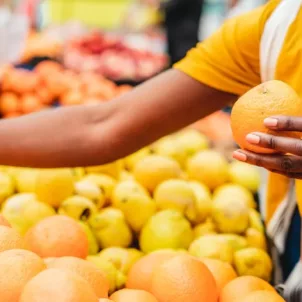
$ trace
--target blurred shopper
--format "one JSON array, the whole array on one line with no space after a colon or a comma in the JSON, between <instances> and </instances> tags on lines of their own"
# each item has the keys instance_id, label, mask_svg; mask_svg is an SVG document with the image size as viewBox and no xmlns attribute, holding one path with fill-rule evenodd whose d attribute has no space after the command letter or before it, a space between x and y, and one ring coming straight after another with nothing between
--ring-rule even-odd
<instances>
[{"instance_id":1,"label":"blurred shopper","mask_svg":"<svg viewBox=\"0 0 302 302\"><path fill-rule=\"evenodd\" d=\"M204 0L167 0L161 2L161 7L165 14L165 27L167 32L168 46L168 51L170 55L172 64L176 63L176 62L185 57L186 53L193 47L196 45L199 39L198 37L198 33Z\"/></svg>"}]
</instances>

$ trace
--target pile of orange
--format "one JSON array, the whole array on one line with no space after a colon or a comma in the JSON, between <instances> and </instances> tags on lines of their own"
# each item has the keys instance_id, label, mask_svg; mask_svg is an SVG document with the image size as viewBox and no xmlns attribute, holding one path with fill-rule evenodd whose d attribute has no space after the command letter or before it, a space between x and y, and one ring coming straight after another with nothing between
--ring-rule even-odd
<instances>
[{"instance_id":1,"label":"pile of orange","mask_svg":"<svg viewBox=\"0 0 302 302\"><path fill-rule=\"evenodd\" d=\"M6 221L0 214L0 293L1 301L6 302L111 302L181 302L185 301L196 302L204 301L211 302L284 302L271 285L259 278L248 276L238 278L234 270L229 264L216 260L205 259L201 260L180 251L164 250L151 253L138 260L131 268L128 277L126 288L115 292L109 297L110 282L106 279L106 273L92 263L85 260L88 254L88 244L84 231L78 223L71 218L57 215L43 220L37 224L22 238Z\"/></svg>"},{"instance_id":2,"label":"pile of orange","mask_svg":"<svg viewBox=\"0 0 302 302\"><path fill-rule=\"evenodd\" d=\"M110 100L115 97L130 90L131 86L126 85L118 86L114 83L94 73L87 72L79 74L65 69L59 63L52 61L43 61L37 65L33 71L16 68L10 66L6 68L2 75L1 84L0 107L0 113L5 117L15 117L26 114L45 109L58 100L61 105L65 106L83 104L87 103L94 104Z\"/></svg>"}]
</instances>

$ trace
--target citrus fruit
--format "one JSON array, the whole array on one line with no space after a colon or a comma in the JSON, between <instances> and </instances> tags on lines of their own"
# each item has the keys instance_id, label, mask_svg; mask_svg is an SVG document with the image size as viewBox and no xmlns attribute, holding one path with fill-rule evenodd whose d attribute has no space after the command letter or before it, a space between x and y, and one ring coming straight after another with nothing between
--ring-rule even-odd
<instances>
[{"instance_id":1,"label":"citrus fruit","mask_svg":"<svg viewBox=\"0 0 302 302\"><path fill-rule=\"evenodd\" d=\"M58 214L63 215L65 215L77 220L86 221L94 214L97 213L97 208L95 204L89 199L85 197L76 195L68 198L62 202L58 210Z\"/></svg>"},{"instance_id":2,"label":"citrus fruit","mask_svg":"<svg viewBox=\"0 0 302 302\"><path fill-rule=\"evenodd\" d=\"M22 169L16 176L16 188L18 192L23 193L31 193L35 192L35 188L37 176L38 174L38 170L34 169Z\"/></svg>"},{"instance_id":3,"label":"citrus fruit","mask_svg":"<svg viewBox=\"0 0 302 302\"><path fill-rule=\"evenodd\" d=\"M265 235L257 230L252 228L248 228L245 234L248 246L251 247L258 248L266 251L267 249L267 244Z\"/></svg>"},{"instance_id":4,"label":"citrus fruit","mask_svg":"<svg viewBox=\"0 0 302 302\"><path fill-rule=\"evenodd\" d=\"M106 199L104 194L98 186L94 183L88 180L83 179L75 183L75 193L79 196L85 197L89 199L94 202L95 205L99 208L103 207L106 203Z\"/></svg>"},{"instance_id":5,"label":"citrus fruit","mask_svg":"<svg viewBox=\"0 0 302 302\"><path fill-rule=\"evenodd\" d=\"M218 230L222 233L226 233L241 234L245 232L249 226L249 209L245 202L235 199L221 199L213 202L212 211L212 215L211 215L213 222Z\"/></svg>"},{"instance_id":6,"label":"citrus fruit","mask_svg":"<svg viewBox=\"0 0 302 302\"><path fill-rule=\"evenodd\" d=\"M181 169L179 164L174 160L167 157L156 155L149 155L138 162L134 167L133 174L136 180L142 185L150 191L153 192L157 186L165 180L179 178L181 174Z\"/></svg>"},{"instance_id":7,"label":"citrus fruit","mask_svg":"<svg viewBox=\"0 0 302 302\"><path fill-rule=\"evenodd\" d=\"M47 203L52 206L58 208L64 200L72 195L74 191L74 179L73 175L72 170L68 169L52 169L50 170L43 170L39 171L36 182L36 187L35 192L39 201Z\"/></svg>"},{"instance_id":8,"label":"citrus fruit","mask_svg":"<svg viewBox=\"0 0 302 302\"><path fill-rule=\"evenodd\" d=\"M177 251L169 250L161 250L149 254L143 257L136 262L132 267L129 272L126 285L127 288L135 289L139 289L143 290L150 291L151 287L152 275L154 270L157 266L174 257L178 255Z\"/></svg>"},{"instance_id":9,"label":"citrus fruit","mask_svg":"<svg viewBox=\"0 0 302 302\"><path fill-rule=\"evenodd\" d=\"M240 276L252 275L258 277L267 281L270 281L273 268L272 260L266 252L260 249L256 248L248 248L237 251L234 256L234 262L236 270Z\"/></svg>"},{"instance_id":10,"label":"citrus fruit","mask_svg":"<svg viewBox=\"0 0 302 302\"><path fill-rule=\"evenodd\" d=\"M267 291L263 290L264 291L257 291L250 294L243 299L242 302L285 302L285 300L280 296L278 294L271 291Z\"/></svg>"},{"instance_id":11,"label":"citrus fruit","mask_svg":"<svg viewBox=\"0 0 302 302\"><path fill-rule=\"evenodd\" d=\"M147 147L146 147L142 149L141 149L134 153L130 155L125 158L125 164L126 168L130 171L132 171L137 162L138 162L145 157L151 154L151 149Z\"/></svg>"},{"instance_id":12,"label":"citrus fruit","mask_svg":"<svg viewBox=\"0 0 302 302\"><path fill-rule=\"evenodd\" d=\"M129 249L118 247L110 247L112 248L107 248L102 250L99 254L99 258L107 262L112 262L120 271L126 275L127 275L132 266L143 256L143 253L138 250L134 249Z\"/></svg>"},{"instance_id":13,"label":"citrus fruit","mask_svg":"<svg viewBox=\"0 0 302 302\"><path fill-rule=\"evenodd\" d=\"M237 199L237 200L245 202L248 207L251 208L256 208L256 203L253 194L246 188L241 185L237 184L224 184L216 189L213 194L213 199L214 201L218 200L222 200Z\"/></svg>"},{"instance_id":14,"label":"citrus fruit","mask_svg":"<svg viewBox=\"0 0 302 302\"><path fill-rule=\"evenodd\" d=\"M196 153L198 152L209 148L209 141L208 139L205 135L194 129L186 129L176 134L176 140L180 149L184 152L187 158L192 156Z\"/></svg>"},{"instance_id":15,"label":"citrus fruit","mask_svg":"<svg viewBox=\"0 0 302 302\"><path fill-rule=\"evenodd\" d=\"M35 254L29 251L17 249L13 249L0 253L0 265L1 269L0 280L0 285L1 301L14 302L19 302L19 298L24 287L29 280L42 271L47 268L46 266L41 258L40 258Z\"/></svg>"},{"instance_id":16,"label":"citrus fruit","mask_svg":"<svg viewBox=\"0 0 302 302\"><path fill-rule=\"evenodd\" d=\"M271 133L280 136L293 137L297 137L297 133L291 132L275 132L266 128L264 125L264 119L270 117L279 115L294 116L302 116L302 100L292 88L284 82L273 80L259 85L253 88L237 100L232 109L231 123L234 139L242 149L249 150L258 153L274 153L273 150L249 144L246 139L246 137L249 133L256 132Z\"/></svg>"},{"instance_id":17,"label":"citrus fruit","mask_svg":"<svg viewBox=\"0 0 302 302\"><path fill-rule=\"evenodd\" d=\"M187 167L187 171L189 179L198 181L205 184L207 186L212 190L228 181L228 164L225 158L219 153L215 151L211 150L206 150L200 152L196 154L188 160Z\"/></svg>"},{"instance_id":18,"label":"citrus fruit","mask_svg":"<svg viewBox=\"0 0 302 302\"><path fill-rule=\"evenodd\" d=\"M218 260L213 259L209 259L204 258L202 261L207 267L212 274L216 282L218 293L220 293L224 286L237 277L236 273L231 265L225 262Z\"/></svg>"},{"instance_id":19,"label":"citrus fruit","mask_svg":"<svg viewBox=\"0 0 302 302\"><path fill-rule=\"evenodd\" d=\"M250 191L254 193L256 193L258 190L261 182L259 170L255 167L249 164L243 162L235 161L230 164L229 172L230 180L233 184L234 183L238 184L244 187Z\"/></svg>"},{"instance_id":20,"label":"citrus fruit","mask_svg":"<svg viewBox=\"0 0 302 302\"><path fill-rule=\"evenodd\" d=\"M87 237L89 245L89 255L94 255L98 253L99 249L98 243L95 236L90 227L86 222L81 221L79 222L85 233Z\"/></svg>"},{"instance_id":21,"label":"citrus fruit","mask_svg":"<svg viewBox=\"0 0 302 302\"><path fill-rule=\"evenodd\" d=\"M208 187L201 183L196 181L190 181L189 184L195 195L196 201L196 215L195 217L190 219L193 224L199 224L205 222L208 217L210 216L212 209L212 204L211 193Z\"/></svg>"},{"instance_id":22,"label":"citrus fruit","mask_svg":"<svg viewBox=\"0 0 302 302\"><path fill-rule=\"evenodd\" d=\"M205 235L193 241L189 248L189 252L191 255L201 259L204 258L208 258L220 260L225 262L232 263L233 259L233 250L231 246L228 242L224 240L218 235L212 234L214 235Z\"/></svg>"},{"instance_id":23,"label":"citrus fruit","mask_svg":"<svg viewBox=\"0 0 302 302\"><path fill-rule=\"evenodd\" d=\"M0 172L0 203L4 202L4 201L14 193L15 189L15 185L11 176L4 172Z\"/></svg>"},{"instance_id":24,"label":"citrus fruit","mask_svg":"<svg viewBox=\"0 0 302 302\"><path fill-rule=\"evenodd\" d=\"M218 293L216 283L211 273L205 265L200 261L190 256L185 255L181 255L168 260L162 264L155 268L152 279L151 293L157 298L159 302L168 302L172 301L177 302L183 301L198 302L202 301L213 302L217 302L218 298Z\"/></svg>"},{"instance_id":25,"label":"citrus fruit","mask_svg":"<svg viewBox=\"0 0 302 302\"><path fill-rule=\"evenodd\" d=\"M126 222L125 217L122 211L118 209L112 208L105 208L98 213L92 216L89 220L89 224L97 240L99 245L102 249L110 247L118 246L123 247L127 247L131 244L133 237L132 233L130 228Z\"/></svg>"},{"instance_id":26,"label":"citrus fruit","mask_svg":"<svg viewBox=\"0 0 302 302\"><path fill-rule=\"evenodd\" d=\"M6 220L8 219L5 219L3 215L0 215L0 226L12 227L11 226L11 224Z\"/></svg>"},{"instance_id":27,"label":"citrus fruit","mask_svg":"<svg viewBox=\"0 0 302 302\"><path fill-rule=\"evenodd\" d=\"M199 224L195 226L193 232L194 230L194 238L197 239L201 237L201 236L215 234L217 233L216 228L212 220L207 220L206 222Z\"/></svg>"},{"instance_id":28,"label":"citrus fruit","mask_svg":"<svg viewBox=\"0 0 302 302\"><path fill-rule=\"evenodd\" d=\"M141 249L144 253L148 253L156 250L168 248L177 249L187 249L192 241L194 236L193 231L190 224L180 212L175 210L165 210L155 214L155 215L150 218L143 228L141 232L139 241Z\"/></svg>"},{"instance_id":29,"label":"citrus fruit","mask_svg":"<svg viewBox=\"0 0 302 302\"><path fill-rule=\"evenodd\" d=\"M98 298L91 287L88 282L78 275L65 270L53 269L49 269L44 271L37 275L28 282L24 288L20 298L19 302L41 302L39 301L48 302L60 301L69 302L98 302Z\"/></svg>"},{"instance_id":30,"label":"citrus fruit","mask_svg":"<svg viewBox=\"0 0 302 302\"><path fill-rule=\"evenodd\" d=\"M88 254L88 240L84 231L78 222L68 217L56 215L56 216L49 217L41 221L30 229L25 236L26 243L30 250L36 253L43 258L50 257L55 257L72 256L82 258L86 258Z\"/></svg>"},{"instance_id":31,"label":"citrus fruit","mask_svg":"<svg viewBox=\"0 0 302 302\"><path fill-rule=\"evenodd\" d=\"M176 161L182 166L185 164L186 160L186 154L176 139L175 135L171 135L160 139L152 145L152 150L153 150L155 154L162 156L168 157Z\"/></svg>"},{"instance_id":32,"label":"citrus fruit","mask_svg":"<svg viewBox=\"0 0 302 302\"><path fill-rule=\"evenodd\" d=\"M153 295L146 291L133 289L124 289L114 293L110 298L112 301L117 302L124 302L128 301L135 302L158 302L158 301Z\"/></svg>"},{"instance_id":33,"label":"citrus fruit","mask_svg":"<svg viewBox=\"0 0 302 302\"><path fill-rule=\"evenodd\" d=\"M154 193L154 199L156 203L158 209L163 210L170 209L174 209L179 211L187 217L187 214L190 214L188 210L192 210L192 211L196 212L196 198L193 190L190 186L188 182L178 179L171 179L165 181L158 185Z\"/></svg>"},{"instance_id":34,"label":"citrus fruit","mask_svg":"<svg viewBox=\"0 0 302 302\"><path fill-rule=\"evenodd\" d=\"M234 279L230 282L222 289L219 302L232 302L243 301L243 299L247 297L250 293L261 290L265 290L270 291L275 293L275 290L270 284L263 280L259 278L251 276L245 276Z\"/></svg>"},{"instance_id":35,"label":"citrus fruit","mask_svg":"<svg viewBox=\"0 0 302 302\"><path fill-rule=\"evenodd\" d=\"M113 293L113 292L122 288L124 288L126 281L126 275L120 271L118 267L112 262L110 261L106 261L97 255L95 256L89 256L88 255L87 260L97 266L105 275L110 284L110 288L109 293Z\"/></svg>"},{"instance_id":36,"label":"citrus fruit","mask_svg":"<svg viewBox=\"0 0 302 302\"><path fill-rule=\"evenodd\" d=\"M4 226L0 226L0 252L13 249L22 249L25 247L24 240L21 236L17 231L10 227Z\"/></svg>"},{"instance_id":37,"label":"citrus fruit","mask_svg":"<svg viewBox=\"0 0 302 302\"><path fill-rule=\"evenodd\" d=\"M109 289L109 282L106 277L104 273L93 264L85 260L73 257L63 257L56 259L51 262L48 267L51 268L66 270L79 275L88 282L95 292L99 298L107 298Z\"/></svg>"}]
</instances>

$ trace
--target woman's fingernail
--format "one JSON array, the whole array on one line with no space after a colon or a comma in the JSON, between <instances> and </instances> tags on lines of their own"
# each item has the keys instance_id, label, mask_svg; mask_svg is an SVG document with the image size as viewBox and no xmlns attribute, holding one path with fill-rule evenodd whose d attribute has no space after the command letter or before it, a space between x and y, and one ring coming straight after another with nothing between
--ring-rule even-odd
<instances>
[{"instance_id":1,"label":"woman's fingernail","mask_svg":"<svg viewBox=\"0 0 302 302\"><path fill-rule=\"evenodd\" d=\"M239 151L235 151L234 153L233 151L233 158L240 161L245 162L247 161L247 155Z\"/></svg>"},{"instance_id":2,"label":"woman's fingernail","mask_svg":"<svg viewBox=\"0 0 302 302\"><path fill-rule=\"evenodd\" d=\"M270 127L277 127L278 123L278 120L275 118L266 118L264 121L265 126Z\"/></svg>"},{"instance_id":3,"label":"woman's fingernail","mask_svg":"<svg viewBox=\"0 0 302 302\"><path fill-rule=\"evenodd\" d=\"M252 134L248 134L246 137L246 139L249 143L254 144L259 144L260 142L260 137L258 135Z\"/></svg>"}]
</instances>

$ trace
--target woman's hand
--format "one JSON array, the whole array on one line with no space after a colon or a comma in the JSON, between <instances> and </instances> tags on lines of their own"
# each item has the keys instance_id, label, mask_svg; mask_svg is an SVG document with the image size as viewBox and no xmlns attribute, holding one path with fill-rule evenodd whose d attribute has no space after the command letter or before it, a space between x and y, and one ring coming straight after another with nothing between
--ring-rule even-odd
<instances>
[{"instance_id":1,"label":"woman's hand","mask_svg":"<svg viewBox=\"0 0 302 302\"><path fill-rule=\"evenodd\" d=\"M283 154L263 155L243 150L238 150L234 152L233 157L238 160L249 163L254 165L263 167L273 172L287 176L291 178L302 179L302 140L288 137L282 137L261 133L252 133L247 135L246 139L250 144L271 149ZM302 132L302 117L277 116L265 119L264 123L267 128L276 131L291 131Z\"/></svg>"}]
</instances>

